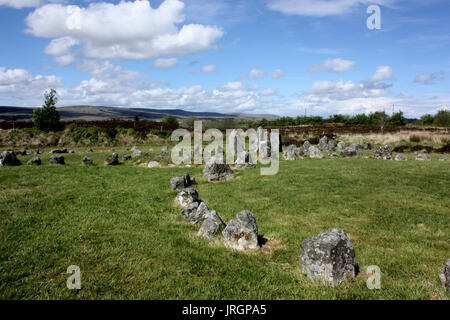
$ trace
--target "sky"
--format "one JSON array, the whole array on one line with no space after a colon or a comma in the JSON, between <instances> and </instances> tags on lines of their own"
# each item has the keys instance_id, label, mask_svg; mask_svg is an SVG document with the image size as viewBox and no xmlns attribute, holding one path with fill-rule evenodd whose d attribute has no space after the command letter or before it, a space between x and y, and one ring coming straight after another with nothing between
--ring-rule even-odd
<instances>
[{"instance_id":1,"label":"sky","mask_svg":"<svg viewBox=\"0 0 450 320\"><path fill-rule=\"evenodd\" d=\"M309 115L356 114L383 111L389 114L400 110L410 119L450 107L450 1L444 0L186 0L89 1L85 0L0 0L0 105L38 107L42 105L44 93L54 87L59 99L57 106L86 105L188 110L192 111L237 112L286 116ZM369 28L379 16L380 28ZM380 14L368 9L371 5L377 5Z\"/></svg>"}]
</instances>

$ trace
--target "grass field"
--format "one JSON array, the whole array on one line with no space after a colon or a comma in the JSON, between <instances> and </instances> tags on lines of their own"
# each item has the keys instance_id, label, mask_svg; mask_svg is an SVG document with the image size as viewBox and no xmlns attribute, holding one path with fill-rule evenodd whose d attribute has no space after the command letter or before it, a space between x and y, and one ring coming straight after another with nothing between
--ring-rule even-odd
<instances>
[{"instance_id":1,"label":"grass field","mask_svg":"<svg viewBox=\"0 0 450 320\"><path fill-rule=\"evenodd\" d=\"M308 159L292 161L281 161L279 173L274 176L261 176L258 168L237 172L236 180L211 184L201 177L201 167L147 169L129 163L112 167L103 166L105 153L89 153L96 165L81 166L82 152L65 155L66 165L48 165L49 154L42 154L43 166L26 166L26 160L32 156L22 157L22 167L0 167L0 299L448 299L440 285L438 277L450 255L450 161L437 161L437 155L429 162L413 161L401 162L370 159ZM224 248L219 235L213 241L196 236L199 226L187 224L173 203L176 193L171 192L169 179L188 171L198 182L197 189L201 198L227 222L243 209L248 209L255 215L261 235L268 241L259 251L243 253ZM312 281L302 274L299 260L301 243L306 238L334 227L342 228L349 236L353 244L360 272L355 278L334 288ZM369 290L366 285L365 267L377 264L382 270L381 290ZM66 289L68 265L80 265L82 290Z\"/></svg>"}]
</instances>

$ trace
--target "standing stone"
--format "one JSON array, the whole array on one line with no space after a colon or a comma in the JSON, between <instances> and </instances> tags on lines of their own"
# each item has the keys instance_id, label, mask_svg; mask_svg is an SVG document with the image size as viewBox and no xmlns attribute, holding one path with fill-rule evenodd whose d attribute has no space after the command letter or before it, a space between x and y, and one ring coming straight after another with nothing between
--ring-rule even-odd
<instances>
[{"instance_id":1,"label":"standing stone","mask_svg":"<svg viewBox=\"0 0 450 320\"><path fill-rule=\"evenodd\" d=\"M346 148L346 144L342 141L339 141L337 145L337 151L342 153L345 149Z\"/></svg>"},{"instance_id":2,"label":"standing stone","mask_svg":"<svg viewBox=\"0 0 450 320\"><path fill-rule=\"evenodd\" d=\"M215 210L211 210L205 214L205 220L204 220L198 233L199 236L210 238L212 237L219 232L220 228L226 227L225 226L225 224Z\"/></svg>"},{"instance_id":3,"label":"standing stone","mask_svg":"<svg viewBox=\"0 0 450 320\"><path fill-rule=\"evenodd\" d=\"M251 212L247 210L243 210L237 214L236 219L232 219L225 228L222 232L226 246L239 250L254 249L259 247L258 240L258 228L254 216Z\"/></svg>"},{"instance_id":4,"label":"standing stone","mask_svg":"<svg viewBox=\"0 0 450 320\"><path fill-rule=\"evenodd\" d=\"M335 149L333 142L330 140L329 140L327 136L323 136L319 141L318 146L319 149L324 152L333 152Z\"/></svg>"},{"instance_id":5,"label":"standing stone","mask_svg":"<svg viewBox=\"0 0 450 320\"><path fill-rule=\"evenodd\" d=\"M311 143L309 141L305 141L302 147L301 146L301 150L305 155L309 155L309 148L311 147Z\"/></svg>"},{"instance_id":6,"label":"standing stone","mask_svg":"<svg viewBox=\"0 0 450 320\"><path fill-rule=\"evenodd\" d=\"M355 255L353 246L343 230L335 228L315 236L305 239L302 244L300 260L303 272L311 279L318 279L334 286L339 284L347 279L355 276L355 268L354 259Z\"/></svg>"},{"instance_id":7,"label":"standing stone","mask_svg":"<svg viewBox=\"0 0 450 320\"><path fill-rule=\"evenodd\" d=\"M295 145L292 144L283 150L282 155L284 160L294 160L297 158L295 150L297 149Z\"/></svg>"},{"instance_id":8,"label":"standing stone","mask_svg":"<svg viewBox=\"0 0 450 320\"><path fill-rule=\"evenodd\" d=\"M119 163L119 158L118 153L115 152L113 153L105 159L104 164L107 165L118 165Z\"/></svg>"},{"instance_id":9,"label":"standing stone","mask_svg":"<svg viewBox=\"0 0 450 320\"><path fill-rule=\"evenodd\" d=\"M431 158L428 154L420 153L416 156L415 160L424 161L430 161L431 159Z\"/></svg>"},{"instance_id":10,"label":"standing stone","mask_svg":"<svg viewBox=\"0 0 450 320\"><path fill-rule=\"evenodd\" d=\"M38 157L35 157L31 158L29 161L28 159L27 165L41 165L41 159Z\"/></svg>"},{"instance_id":11,"label":"standing stone","mask_svg":"<svg viewBox=\"0 0 450 320\"><path fill-rule=\"evenodd\" d=\"M52 155L50 158L50 164L65 164L64 157L61 155Z\"/></svg>"},{"instance_id":12,"label":"standing stone","mask_svg":"<svg viewBox=\"0 0 450 320\"><path fill-rule=\"evenodd\" d=\"M192 180L187 172L183 176L179 177L173 177L170 181L172 191L180 191L192 185L196 184L195 179L196 178L192 178Z\"/></svg>"},{"instance_id":13,"label":"standing stone","mask_svg":"<svg viewBox=\"0 0 450 320\"><path fill-rule=\"evenodd\" d=\"M194 202L198 201L198 193L195 189L189 188L187 188L178 193L175 202L183 208Z\"/></svg>"},{"instance_id":14,"label":"standing stone","mask_svg":"<svg viewBox=\"0 0 450 320\"><path fill-rule=\"evenodd\" d=\"M397 154L395 158L395 161L407 161L408 159L405 155L399 154Z\"/></svg>"},{"instance_id":15,"label":"standing stone","mask_svg":"<svg viewBox=\"0 0 450 320\"><path fill-rule=\"evenodd\" d=\"M391 160L392 160L392 147L388 145L383 145L385 146L381 146L377 149L373 151L375 152L373 154L376 159Z\"/></svg>"},{"instance_id":16,"label":"standing stone","mask_svg":"<svg viewBox=\"0 0 450 320\"><path fill-rule=\"evenodd\" d=\"M210 159L205 165L203 169L202 173L204 177L208 178L208 181L217 181L234 179L235 176L234 173L228 164L222 163L220 163L220 162L216 156L214 156L210 158Z\"/></svg>"},{"instance_id":17,"label":"standing stone","mask_svg":"<svg viewBox=\"0 0 450 320\"><path fill-rule=\"evenodd\" d=\"M207 213L210 211L206 204L203 202L198 202L198 201L190 204L185 208L183 209L181 213L184 219L188 222L192 224L201 224L206 218Z\"/></svg>"},{"instance_id":18,"label":"standing stone","mask_svg":"<svg viewBox=\"0 0 450 320\"><path fill-rule=\"evenodd\" d=\"M450 257L447 261L446 265L442 274L440 274L440 280L442 285L444 289L448 293L450 293Z\"/></svg>"},{"instance_id":19,"label":"standing stone","mask_svg":"<svg viewBox=\"0 0 450 320\"><path fill-rule=\"evenodd\" d=\"M8 151L2 151L0 155L0 166L16 166L21 165L21 161L18 159L17 158L14 152Z\"/></svg>"},{"instance_id":20,"label":"standing stone","mask_svg":"<svg viewBox=\"0 0 450 320\"><path fill-rule=\"evenodd\" d=\"M93 163L92 159L86 156L84 156L82 162L84 165L88 165L93 164Z\"/></svg>"},{"instance_id":21,"label":"standing stone","mask_svg":"<svg viewBox=\"0 0 450 320\"><path fill-rule=\"evenodd\" d=\"M310 146L308 150L308 155L309 153L310 158L323 158L323 153L315 146Z\"/></svg>"},{"instance_id":22,"label":"standing stone","mask_svg":"<svg viewBox=\"0 0 450 320\"><path fill-rule=\"evenodd\" d=\"M345 158L358 157L357 151L354 147L350 146L345 148L343 149L345 150L341 151L340 156Z\"/></svg>"}]
</instances>

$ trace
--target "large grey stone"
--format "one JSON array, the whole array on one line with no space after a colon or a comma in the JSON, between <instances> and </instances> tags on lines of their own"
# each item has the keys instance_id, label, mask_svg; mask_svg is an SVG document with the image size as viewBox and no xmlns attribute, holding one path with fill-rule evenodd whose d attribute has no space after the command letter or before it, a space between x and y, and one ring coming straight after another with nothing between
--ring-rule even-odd
<instances>
[{"instance_id":1,"label":"large grey stone","mask_svg":"<svg viewBox=\"0 0 450 320\"><path fill-rule=\"evenodd\" d=\"M284 160L293 160L297 159L296 148L297 150L297 148L294 144L290 145L286 148L283 151L282 156Z\"/></svg>"},{"instance_id":2,"label":"large grey stone","mask_svg":"<svg viewBox=\"0 0 450 320\"><path fill-rule=\"evenodd\" d=\"M450 258L448 259L443 272L439 277L442 285L446 292L450 293Z\"/></svg>"},{"instance_id":3,"label":"large grey stone","mask_svg":"<svg viewBox=\"0 0 450 320\"><path fill-rule=\"evenodd\" d=\"M172 191L180 191L192 185L196 184L196 183L194 178L191 179L188 173L185 173L183 176L179 177L175 177L171 178L170 182Z\"/></svg>"},{"instance_id":4,"label":"large grey stone","mask_svg":"<svg viewBox=\"0 0 450 320\"><path fill-rule=\"evenodd\" d=\"M203 176L207 178L209 182L210 181L217 181L234 179L235 176L233 171L228 164L224 163L218 160L218 157L214 156L205 164L202 172Z\"/></svg>"},{"instance_id":5,"label":"large grey stone","mask_svg":"<svg viewBox=\"0 0 450 320\"><path fill-rule=\"evenodd\" d=\"M318 146L319 149L324 152L333 152L335 149L333 142L330 140L329 140L327 136L323 136L319 141Z\"/></svg>"},{"instance_id":6,"label":"large grey stone","mask_svg":"<svg viewBox=\"0 0 450 320\"><path fill-rule=\"evenodd\" d=\"M220 231L220 229L225 227L225 224L215 210L209 210L204 216L205 218L197 235L210 238L212 237Z\"/></svg>"},{"instance_id":7,"label":"large grey stone","mask_svg":"<svg viewBox=\"0 0 450 320\"><path fill-rule=\"evenodd\" d=\"M193 202L183 209L181 213L184 219L188 222L192 224L202 224L203 222L206 218L206 216L210 210L204 202Z\"/></svg>"},{"instance_id":8,"label":"large grey stone","mask_svg":"<svg viewBox=\"0 0 450 320\"><path fill-rule=\"evenodd\" d=\"M342 141L339 141L337 145L337 151L342 153L345 149L346 148L346 144Z\"/></svg>"},{"instance_id":9,"label":"large grey stone","mask_svg":"<svg viewBox=\"0 0 450 320\"><path fill-rule=\"evenodd\" d=\"M41 165L41 159L38 157L34 157L30 159L29 159L27 163L27 165Z\"/></svg>"},{"instance_id":10,"label":"large grey stone","mask_svg":"<svg viewBox=\"0 0 450 320\"><path fill-rule=\"evenodd\" d=\"M309 147L308 152L310 158L323 158L323 154L319 149L318 147L312 145L312 146Z\"/></svg>"},{"instance_id":11,"label":"large grey stone","mask_svg":"<svg viewBox=\"0 0 450 320\"><path fill-rule=\"evenodd\" d=\"M304 240L302 244L300 260L303 272L311 279L317 279L334 286L339 284L347 279L355 276L355 266L354 259L355 255L353 246L343 230L335 228Z\"/></svg>"},{"instance_id":12,"label":"large grey stone","mask_svg":"<svg viewBox=\"0 0 450 320\"><path fill-rule=\"evenodd\" d=\"M176 198L176 203L182 207L186 207L192 203L198 201L198 193L195 189L189 188L187 188L179 192Z\"/></svg>"},{"instance_id":13,"label":"large grey stone","mask_svg":"<svg viewBox=\"0 0 450 320\"><path fill-rule=\"evenodd\" d=\"M226 227L222 232L224 238L225 246L233 248L239 250L254 249L259 247L258 240L258 229L255 218L251 212L247 210L243 210L237 214L236 218L231 220Z\"/></svg>"},{"instance_id":14,"label":"large grey stone","mask_svg":"<svg viewBox=\"0 0 450 320\"><path fill-rule=\"evenodd\" d=\"M18 159L17 158L14 152L10 151L2 151L0 155L0 166L16 166L21 165L21 161Z\"/></svg>"},{"instance_id":15,"label":"large grey stone","mask_svg":"<svg viewBox=\"0 0 450 320\"><path fill-rule=\"evenodd\" d=\"M392 160L392 147L388 145L383 145L385 146L380 146L378 149L374 150L373 154L375 158L379 159L388 160Z\"/></svg>"},{"instance_id":16,"label":"large grey stone","mask_svg":"<svg viewBox=\"0 0 450 320\"><path fill-rule=\"evenodd\" d=\"M52 155L49 160L50 162L50 164L65 164L64 156L60 155Z\"/></svg>"}]
</instances>

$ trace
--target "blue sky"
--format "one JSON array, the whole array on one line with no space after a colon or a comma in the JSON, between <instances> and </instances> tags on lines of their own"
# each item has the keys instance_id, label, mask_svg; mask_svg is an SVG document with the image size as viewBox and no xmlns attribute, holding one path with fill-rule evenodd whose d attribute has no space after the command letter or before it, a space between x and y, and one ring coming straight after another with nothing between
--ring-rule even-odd
<instances>
[{"instance_id":1,"label":"blue sky","mask_svg":"<svg viewBox=\"0 0 450 320\"><path fill-rule=\"evenodd\" d=\"M306 114L325 116L338 113L349 114L364 112L402 110L409 118L450 108L450 25L448 16L450 2L445 0L418 1L386 0L261 0L239 1L225 0L105 1L35 0L0 0L0 105L41 106L45 90L56 88L60 99L58 106L90 104L94 105L180 109L199 111L266 113L294 116ZM381 29L369 30L365 23L370 16L365 9L374 4L378 5L381 13Z\"/></svg>"}]
</instances>

